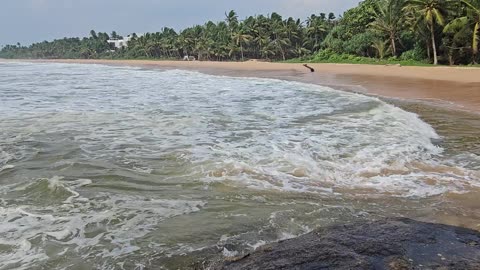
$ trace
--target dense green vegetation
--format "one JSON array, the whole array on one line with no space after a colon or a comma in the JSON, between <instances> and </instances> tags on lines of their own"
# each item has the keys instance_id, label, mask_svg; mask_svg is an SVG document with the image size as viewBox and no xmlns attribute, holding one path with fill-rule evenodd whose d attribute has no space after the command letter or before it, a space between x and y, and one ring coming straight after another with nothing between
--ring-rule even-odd
<instances>
[{"instance_id":1,"label":"dense green vegetation","mask_svg":"<svg viewBox=\"0 0 480 270\"><path fill-rule=\"evenodd\" d=\"M107 42L108 38L119 38L118 34L97 33L92 30L89 38L66 38L48 42L35 43L30 46L7 45L0 52L1 58L79 58L88 59L103 58L126 59L181 59L186 55L195 56L198 60L235 61L250 59L264 59L276 61L295 61L361 63L383 63L394 62L419 65L431 63L436 64L475 64L479 61L478 46L480 35L480 0L364 0L356 7L345 12L340 18L336 18L333 13L312 15L304 21L292 18L284 18L278 14L251 16L241 21L234 11L227 13L224 21L217 23L210 21L203 25L194 26L178 32L170 28L163 28L159 32L133 36L127 47L113 51Z\"/></svg>"}]
</instances>

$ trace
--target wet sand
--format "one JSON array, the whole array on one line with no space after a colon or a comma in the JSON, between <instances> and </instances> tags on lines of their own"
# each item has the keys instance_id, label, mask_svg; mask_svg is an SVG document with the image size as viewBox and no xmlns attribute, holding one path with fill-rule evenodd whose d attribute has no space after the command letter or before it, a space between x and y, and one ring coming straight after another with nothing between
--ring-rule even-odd
<instances>
[{"instance_id":1,"label":"wet sand","mask_svg":"<svg viewBox=\"0 0 480 270\"><path fill-rule=\"evenodd\" d=\"M374 65L334 64L310 64L317 72L312 73L300 64L259 62L255 61L241 62L201 62L134 60L27 60L34 61L92 64L122 65L135 66L150 68L162 68L194 70L217 75L275 78L332 86L338 89L385 97L427 102L436 105L445 106L450 108L480 113L480 68L456 67L409 67Z\"/></svg>"}]
</instances>

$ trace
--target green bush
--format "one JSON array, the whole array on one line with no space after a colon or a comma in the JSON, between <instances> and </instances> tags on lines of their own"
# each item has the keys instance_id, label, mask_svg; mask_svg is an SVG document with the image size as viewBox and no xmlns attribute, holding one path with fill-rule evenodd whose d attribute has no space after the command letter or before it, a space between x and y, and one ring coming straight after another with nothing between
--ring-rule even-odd
<instances>
[{"instance_id":1,"label":"green bush","mask_svg":"<svg viewBox=\"0 0 480 270\"><path fill-rule=\"evenodd\" d=\"M314 57L314 60L317 61L325 61L329 60L331 56L336 55L334 54L336 53L329 49L319 51Z\"/></svg>"},{"instance_id":2,"label":"green bush","mask_svg":"<svg viewBox=\"0 0 480 270\"><path fill-rule=\"evenodd\" d=\"M362 33L355 35L350 39L344 42L344 49L346 53L351 54L365 56L371 55L372 49L372 42L377 39L377 37L375 33L368 31L369 32Z\"/></svg>"},{"instance_id":3,"label":"green bush","mask_svg":"<svg viewBox=\"0 0 480 270\"><path fill-rule=\"evenodd\" d=\"M314 57L310 58L308 62L319 63L343 63L366 64L382 65L389 64L396 64L407 65L422 66L427 65L427 62L421 61L411 60L405 60L400 57L391 57L387 59L380 60L375 58L365 57L348 54L339 54L330 49L326 49L320 51L314 55ZM297 59L293 62L296 62L302 59Z\"/></svg>"},{"instance_id":4,"label":"green bush","mask_svg":"<svg viewBox=\"0 0 480 270\"><path fill-rule=\"evenodd\" d=\"M422 61L426 59L426 53L424 49L423 49L417 44L414 49L407 51L404 52L400 57L401 60L406 61L411 60L418 61Z\"/></svg>"}]
</instances>

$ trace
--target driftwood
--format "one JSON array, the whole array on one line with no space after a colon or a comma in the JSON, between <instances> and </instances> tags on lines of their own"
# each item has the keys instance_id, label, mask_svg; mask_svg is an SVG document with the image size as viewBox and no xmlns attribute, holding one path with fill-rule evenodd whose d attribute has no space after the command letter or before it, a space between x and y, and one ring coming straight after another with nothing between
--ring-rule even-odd
<instances>
[{"instance_id":1,"label":"driftwood","mask_svg":"<svg viewBox=\"0 0 480 270\"><path fill-rule=\"evenodd\" d=\"M315 72L315 69L311 67L306 64L302 65L307 68L312 72Z\"/></svg>"}]
</instances>

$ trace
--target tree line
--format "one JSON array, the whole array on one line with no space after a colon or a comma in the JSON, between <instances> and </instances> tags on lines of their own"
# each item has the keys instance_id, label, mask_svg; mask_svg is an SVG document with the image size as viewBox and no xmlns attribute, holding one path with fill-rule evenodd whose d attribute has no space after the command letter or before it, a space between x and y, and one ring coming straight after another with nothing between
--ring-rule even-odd
<instances>
[{"instance_id":1,"label":"tree line","mask_svg":"<svg viewBox=\"0 0 480 270\"><path fill-rule=\"evenodd\" d=\"M358 6L348 10L339 19L332 13L313 14L305 20L285 18L278 14L250 16L241 21L234 10L225 14L225 20L217 23L210 21L204 24L190 27L178 32L171 28L165 27L158 32L141 35L133 34L127 48L113 50L106 41L111 38L122 38L114 32L110 34L91 31L89 37L81 38L67 38L36 43L29 46L15 45L7 45L0 50L0 58L70 58L95 59L99 58L138 59L179 59L187 55L194 56L199 60L226 61L241 61L247 59L262 59L276 61L295 59L318 61L334 61L338 59L354 59L369 58L396 60L407 60L438 64L467 64L479 62L478 45L480 38L480 0L364 0Z\"/></svg>"}]
</instances>

